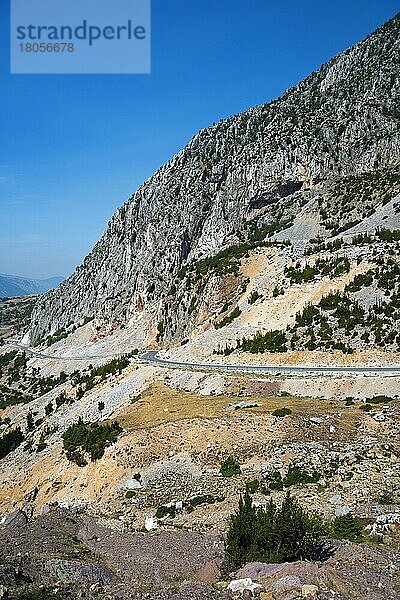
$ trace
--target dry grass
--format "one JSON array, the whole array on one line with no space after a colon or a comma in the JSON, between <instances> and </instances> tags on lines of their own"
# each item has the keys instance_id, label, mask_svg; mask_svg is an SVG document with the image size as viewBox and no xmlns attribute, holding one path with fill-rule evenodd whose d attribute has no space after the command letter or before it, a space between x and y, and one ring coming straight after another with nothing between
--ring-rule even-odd
<instances>
[{"instance_id":1,"label":"dry grass","mask_svg":"<svg viewBox=\"0 0 400 600\"><path fill-rule=\"evenodd\" d=\"M220 396L204 396L194 393L173 389L158 380L145 391L137 402L123 407L113 416L125 429L131 430L154 427L159 425L197 418L212 419L247 413L270 414L275 410L284 406L291 409L294 417L300 417L307 418L313 416L323 417L328 413L337 413L342 410L343 412L341 420L347 430L352 429L359 420L362 415L360 410L353 407L343 409L343 403L309 398L270 396L248 396L244 397ZM260 403L261 407L246 408L239 411L227 411L227 405L242 400Z\"/></svg>"}]
</instances>

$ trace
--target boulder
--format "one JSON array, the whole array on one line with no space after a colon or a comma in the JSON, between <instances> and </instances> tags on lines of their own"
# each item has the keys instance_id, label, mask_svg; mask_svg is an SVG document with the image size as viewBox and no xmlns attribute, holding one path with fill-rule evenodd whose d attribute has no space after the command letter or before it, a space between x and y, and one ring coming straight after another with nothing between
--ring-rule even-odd
<instances>
[{"instance_id":1,"label":"boulder","mask_svg":"<svg viewBox=\"0 0 400 600\"><path fill-rule=\"evenodd\" d=\"M263 566L264 574L258 576L258 578L265 588L266 590L270 589L271 584L277 580L289 576L295 576L303 583L317 581L318 577L318 566L314 563L310 561L297 561L292 563L272 564Z\"/></svg>"},{"instance_id":2,"label":"boulder","mask_svg":"<svg viewBox=\"0 0 400 600\"><path fill-rule=\"evenodd\" d=\"M135 490L142 489L142 484L140 478L140 473L139 475L139 479L137 474L131 478L126 481L124 485L124 488L129 491L130 490Z\"/></svg>"},{"instance_id":3,"label":"boulder","mask_svg":"<svg viewBox=\"0 0 400 600\"><path fill-rule=\"evenodd\" d=\"M229 593L231 597L242 598L252 598L262 590L262 585L255 583L249 578L244 578L231 581L227 588Z\"/></svg>"},{"instance_id":4,"label":"boulder","mask_svg":"<svg viewBox=\"0 0 400 600\"><path fill-rule=\"evenodd\" d=\"M154 530L158 528L158 526L157 519L154 517L146 517L145 520L144 526L145 530L149 532Z\"/></svg>"},{"instance_id":5,"label":"boulder","mask_svg":"<svg viewBox=\"0 0 400 600\"><path fill-rule=\"evenodd\" d=\"M261 592L260 595L260 600L274 600L273 596L271 592Z\"/></svg>"},{"instance_id":6,"label":"boulder","mask_svg":"<svg viewBox=\"0 0 400 600\"><path fill-rule=\"evenodd\" d=\"M328 502L331 504L336 505L340 503L342 499L342 498L341 494L336 494L329 498Z\"/></svg>"},{"instance_id":7,"label":"boulder","mask_svg":"<svg viewBox=\"0 0 400 600\"><path fill-rule=\"evenodd\" d=\"M274 581L271 587L272 591L275 592L281 593L283 592L300 591L302 587L302 583L299 577L295 575L287 575Z\"/></svg>"},{"instance_id":8,"label":"boulder","mask_svg":"<svg viewBox=\"0 0 400 600\"><path fill-rule=\"evenodd\" d=\"M348 515L346 514L350 513L350 508L347 506L339 506L339 507L335 509L335 516L338 517Z\"/></svg>"},{"instance_id":9,"label":"boulder","mask_svg":"<svg viewBox=\"0 0 400 600\"><path fill-rule=\"evenodd\" d=\"M44 515L50 514L49 513L51 509L50 505L47 503L41 507L41 514Z\"/></svg>"},{"instance_id":10,"label":"boulder","mask_svg":"<svg viewBox=\"0 0 400 600\"><path fill-rule=\"evenodd\" d=\"M271 564L259 562L246 563L247 564L235 573L235 577L238 579L250 578L251 579L257 579L261 577L270 576L277 572L281 571L283 564Z\"/></svg>"},{"instance_id":11,"label":"boulder","mask_svg":"<svg viewBox=\"0 0 400 600\"><path fill-rule=\"evenodd\" d=\"M217 558L208 562L204 565L195 573L194 578L199 581L206 583L215 583L219 581L221 577L221 568L222 560Z\"/></svg>"},{"instance_id":12,"label":"boulder","mask_svg":"<svg viewBox=\"0 0 400 600\"><path fill-rule=\"evenodd\" d=\"M28 521L27 515L21 509L17 509L5 517L3 518L2 525L10 527L20 527L25 525Z\"/></svg>"}]
</instances>

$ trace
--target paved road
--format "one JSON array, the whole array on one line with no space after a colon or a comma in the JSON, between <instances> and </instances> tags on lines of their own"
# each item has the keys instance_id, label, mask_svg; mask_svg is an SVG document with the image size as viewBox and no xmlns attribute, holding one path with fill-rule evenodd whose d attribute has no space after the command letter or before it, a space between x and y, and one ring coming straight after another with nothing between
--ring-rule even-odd
<instances>
[{"instance_id":1,"label":"paved road","mask_svg":"<svg viewBox=\"0 0 400 600\"><path fill-rule=\"evenodd\" d=\"M171 361L158 358L156 351L147 351L140 356L141 360L160 366L190 367L197 369L212 369L236 371L246 371L266 373L283 373L287 374L306 373L314 372L319 373L348 373L373 374L377 373L382 374L400 374L400 365L387 367L329 367L307 366L294 366L290 365L286 366L266 365L237 365L211 364Z\"/></svg>"},{"instance_id":2,"label":"paved road","mask_svg":"<svg viewBox=\"0 0 400 600\"><path fill-rule=\"evenodd\" d=\"M387 367L339 367L302 366L254 365L241 365L213 364L173 361L162 359L157 356L157 351L147 351L138 356L138 360L158 366L169 367L173 367L192 368L200 370L211 370L244 371L264 373L273 373L296 374L303 373L360 374L372 374L389 375L400 374L400 365ZM100 355L74 357L53 355L43 353L23 345L15 340L9 340L8 344L13 346L26 352L37 358L65 361L80 361L110 359L115 358L121 354Z\"/></svg>"}]
</instances>

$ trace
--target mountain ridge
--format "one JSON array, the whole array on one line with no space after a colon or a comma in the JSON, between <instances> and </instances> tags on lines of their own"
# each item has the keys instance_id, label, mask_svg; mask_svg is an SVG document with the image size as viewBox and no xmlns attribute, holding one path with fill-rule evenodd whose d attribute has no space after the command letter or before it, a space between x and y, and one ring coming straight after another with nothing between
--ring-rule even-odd
<instances>
[{"instance_id":1,"label":"mountain ridge","mask_svg":"<svg viewBox=\"0 0 400 600\"><path fill-rule=\"evenodd\" d=\"M3 298L17 296L43 294L56 287L65 279L61 277L53 277L41 279L30 278L0 273L0 298Z\"/></svg>"},{"instance_id":2,"label":"mountain ridge","mask_svg":"<svg viewBox=\"0 0 400 600\"><path fill-rule=\"evenodd\" d=\"M63 328L71 321L94 317L100 327L107 325L134 325L145 330L143 346L156 338L169 342L181 340L199 326L189 311L198 292L177 277L182 267L214 254L225 247L246 241L254 236L254 229L264 231L270 237L291 226L301 207L322 198L318 207L318 234L329 236L363 218L383 200L378 191L373 202L360 201L338 216L334 189L342 178L390 169L394 171L392 188L385 190L385 194L395 194L400 151L397 102L399 85L397 61L400 15L396 16L370 36L331 60L275 101L248 110L201 131L193 137L186 147L158 170L113 216L104 235L70 278L38 303L32 319L31 338L36 345L45 336ZM330 192L334 202L329 203Z\"/></svg>"}]
</instances>

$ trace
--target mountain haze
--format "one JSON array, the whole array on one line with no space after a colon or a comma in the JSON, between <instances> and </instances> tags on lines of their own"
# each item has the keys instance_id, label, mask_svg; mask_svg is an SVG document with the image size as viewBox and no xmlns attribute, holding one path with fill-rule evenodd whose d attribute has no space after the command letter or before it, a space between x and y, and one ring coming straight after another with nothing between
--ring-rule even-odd
<instances>
[{"instance_id":1,"label":"mountain haze","mask_svg":"<svg viewBox=\"0 0 400 600\"><path fill-rule=\"evenodd\" d=\"M39 279L31 279L12 275L0 274L0 298L29 295L43 294L56 287L64 280L60 277L55 277L41 280Z\"/></svg>"}]
</instances>

